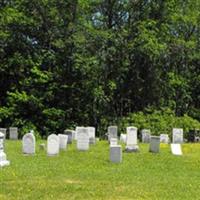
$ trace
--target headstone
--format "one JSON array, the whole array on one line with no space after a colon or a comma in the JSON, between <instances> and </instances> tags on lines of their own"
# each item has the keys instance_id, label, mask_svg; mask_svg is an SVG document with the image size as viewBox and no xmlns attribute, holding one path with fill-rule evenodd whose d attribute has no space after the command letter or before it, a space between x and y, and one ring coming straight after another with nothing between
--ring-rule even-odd
<instances>
[{"instance_id":1,"label":"headstone","mask_svg":"<svg viewBox=\"0 0 200 200\"><path fill-rule=\"evenodd\" d=\"M179 143L179 144L183 143L183 129L179 128L173 128L173 143L176 144L174 143Z\"/></svg>"},{"instance_id":2,"label":"headstone","mask_svg":"<svg viewBox=\"0 0 200 200\"><path fill-rule=\"evenodd\" d=\"M124 143L126 143L126 139L127 135L125 134L121 134L120 137L120 141Z\"/></svg>"},{"instance_id":3,"label":"headstone","mask_svg":"<svg viewBox=\"0 0 200 200\"><path fill-rule=\"evenodd\" d=\"M77 126L75 130L74 139L75 140L77 140L77 133L81 131L79 130L81 130L86 127L81 126Z\"/></svg>"},{"instance_id":4,"label":"headstone","mask_svg":"<svg viewBox=\"0 0 200 200\"><path fill-rule=\"evenodd\" d=\"M47 141L47 153L49 156L53 156L58 154L59 152L59 137L57 135L53 134L52 134L48 136Z\"/></svg>"},{"instance_id":5,"label":"headstone","mask_svg":"<svg viewBox=\"0 0 200 200\"><path fill-rule=\"evenodd\" d=\"M117 135L118 131L118 127L116 126L109 126L108 129L108 140L110 141L111 138L117 138L118 136Z\"/></svg>"},{"instance_id":6,"label":"headstone","mask_svg":"<svg viewBox=\"0 0 200 200\"><path fill-rule=\"evenodd\" d=\"M168 134L160 134L160 143L163 143L168 144L169 142L169 138Z\"/></svg>"},{"instance_id":7,"label":"headstone","mask_svg":"<svg viewBox=\"0 0 200 200\"><path fill-rule=\"evenodd\" d=\"M155 153L159 153L160 147L160 137L158 136L151 136L150 143L150 147L149 151Z\"/></svg>"},{"instance_id":8,"label":"headstone","mask_svg":"<svg viewBox=\"0 0 200 200\"><path fill-rule=\"evenodd\" d=\"M86 127L88 128L89 136L89 144L95 144L95 140L96 142L95 137L95 127Z\"/></svg>"},{"instance_id":9,"label":"headstone","mask_svg":"<svg viewBox=\"0 0 200 200\"><path fill-rule=\"evenodd\" d=\"M73 138L73 132L75 131L66 129L65 131L64 129L64 134L67 135L68 135L68 139L67 143L70 144L72 144Z\"/></svg>"},{"instance_id":10,"label":"headstone","mask_svg":"<svg viewBox=\"0 0 200 200\"><path fill-rule=\"evenodd\" d=\"M171 151L173 155L182 155L181 145L179 144L171 144Z\"/></svg>"},{"instance_id":11,"label":"headstone","mask_svg":"<svg viewBox=\"0 0 200 200\"><path fill-rule=\"evenodd\" d=\"M139 146L137 144L137 128L135 127L127 127L127 135L126 142L126 146L125 150L128 152L137 152L139 150Z\"/></svg>"},{"instance_id":12,"label":"headstone","mask_svg":"<svg viewBox=\"0 0 200 200\"><path fill-rule=\"evenodd\" d=\"M32 133L28 133L24 135L22 139L23 153L26 154L34 154L35 152L35 137Z\"/></svg>"},{"instance_id":13,"label":"headstone","mask_svg":"<svg viewBox=\"0 0 200 200\"><path fill-rule=\"evenodd\" d=\"M85 127L81 127L83 128L78 128L76 133L77 135L77 149L83 151L85 151L89 149L89 133L87 128Z\"/></svg>"},{"instance_id":14,"label":"headstone","mask_svg":"<svg viewBox=\"0 0 200 200\"><path fill-rule=\"evenodd\" d=\"M142 138L142 142L145 143L150 143L151 133L149 129L143 129L141 130Z\"/></svg>"},{"instance_id":15,"label":"headstone","mask_svg":"<svg viewBox=\"0 0 200 200\"><path fill-rule=\"evenodd\" d=\"M111 138L110 141L110 146L114 146L119 144L116 143L118 143L117 138Z\"/></svg>"},{"instance_id":16,"label":"headstone","mask_svg":"<svg viewBox=\"0 0 200 200\"><path fill-rule=\"evenodd\" d=\"M3 133L0 132L0 167L8 166L10 163L11 162L7 160L7 157L4 151L4 137L5 137Z\"/></svg>"},{"instance_id":17,"label":"headstone","mask_svg":"<svg viewBox=\"0 0 200 200\"><path fill-rule=\"evenodd\" d=\"M10 127L9 130L9 138L12 140L17 140L18 138L18 128L16 127Z\"/></svg>"},{"instance_id":18,"label":"headstone","mask_svg":"<svg viewBox=\"0 0 200 200\"><path fill-rule=\"evenodd\" d=\"M114 163L118 163L122 162L122 150L121 145L114 145L110 146L110 161Z\"/></svg>"},{"instance_id":19,"label":"headstone","mask_svg":"<svg viewBox=\"0 0 200 200\"><path fill-rule=\"evenodd\" d=\"M0 128L0 132L4 134L4 141L6 139L7 131L7 129L5 128Z\"/></svg>"},{"instance_id":20,"label":"headstone","mask_svg":"<svg viewBox=\"0 0 200 200\"><path fill-rule=\"evenodd\" d=\"M59 148L65 150L67 149L68 137L68 135L60 134L58 134L59 138Z\"/></svg>"}]
</instances>

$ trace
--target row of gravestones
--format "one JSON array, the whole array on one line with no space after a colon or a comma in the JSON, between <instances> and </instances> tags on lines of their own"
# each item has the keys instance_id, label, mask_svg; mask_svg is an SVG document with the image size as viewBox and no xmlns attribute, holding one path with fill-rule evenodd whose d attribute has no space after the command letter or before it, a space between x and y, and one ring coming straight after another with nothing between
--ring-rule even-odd
<instances>
[{"instance_id":1,"label":"row of gravestones","mask_svg":"<svg viewBox=\"0 0 200 200\"><path fill-rule=\"evenodd\" d=\"M110 143L110 158L111 162L113 162L118 163L122 161L122 149L121 145L118 145L117 126L111 126L109 127L108 128L108 139ZM135 127L127 127L127 134L124 134L120 136L121 142L122 140L126 144L125 151L128 152L137 152L139 151L139 147L137 143L137 128ZM150 132L149 130L145 130L142 132L143 142L150 142L149 151L154 153L158 153L160 149L160 142L168 143L169 139L168 135L164 134L160 136L151 136ZM175 128L173 130L173 142L171 145L171 150L174 155L182 155L182 152L180 144L183 143L183 129L179 129Z\"/></svg>"},{"instance_id":2,"label":"row of gravestones","mask_svg":"<svg viewBox=\"0 0 200 200\"><path fill-rule=\"evenodd\" d=\"M16 127L11 127L8 129L9 133L9 139L13 140L17 140L18 138L18 128ZM0 128L0 132L4 134L4 140L6 137L7 133L7 129L5 128Z\"/></svg>"}]
</instances>

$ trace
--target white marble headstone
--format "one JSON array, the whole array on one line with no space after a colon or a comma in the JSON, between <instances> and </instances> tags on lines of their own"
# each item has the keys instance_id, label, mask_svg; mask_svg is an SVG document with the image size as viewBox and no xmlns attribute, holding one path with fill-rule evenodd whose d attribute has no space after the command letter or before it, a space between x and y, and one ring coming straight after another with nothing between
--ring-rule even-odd
<instances>
[{"instance_id":1,"label":"white marble headstone","mask_svg":"<svg viewBox=\"0 0 200 200\"><path fill-rule=\"evenodd\" d=\"M47 154L50 156L57 155L59 152L59 137L57 135L53 134L52 134L48 136L47 141Z\"/></svg>"},{"instance_id":2,"label":"white marble headstone","mask_svg":"<svg viewBox=\"0 0 200 200\"><path fill-rule=\"evenodd\" d=\"M179 128L173 128L173 143L178 143L179 144L183 143L183 129Z\"/></svg>"},{"instance_id":3,"label":"white marble headstone","mask_svg":"<svg viewBox=\"0 0 200 200\"><path fill-rule=\"evenodd\" d=\"M127 131L126 146L126 150L129 151L138 151L139 148L137 144L137 128L135 127L127 127Z\"/></svg>"},{"instance_id":4,"label":"white marble headstone","mask_svg":"<svg viewBox=\"0 0 200 200\"><path fill-rule=\"evenodd\" d=\"M66 150L68 141L68 135L60 134L58 134L59 138L59 148L65 150Z\"/></svg>"},{"instance_id":5,"label":"white marble headstone","mask_svg":"<svg viewBox=\"0 0 200 200\"><path fill-rule=\"evenodd\" d=\"M160 134L160 143L163 143L168 144L169 142L169 138L168 134Z\"/></svg>"},{"instance_id":6,"label":"white marble headstone","mask_svg":"<svg viewBox=\"0 0 200 200\"><path fill-rule=\"evenodd\" d=\"M7 160L7 157L4 151L4 134L0 132L0 167L8 166L10 163L11 162Z\"/></svg>"},{"instance_id":7,"label":"white marble headstone","mask_svg":"<svg viewBox=\"0 0 200 200\"><path fill-rule=\"evenodd\" d=\"M171 151L173 155L182 155L182 151L181 146L180 144L171 144Z\"/></svg>"},{"instance_id":8,"label":"white marble headstone","mask_svg":"<svg viewBox=\"0 0 200 200\"><path fill-rule=\"evenodd\" d=\"M89 132L87 128L85 127L80 128L80 126L77 130L76 135L77 133L77 148L78 150L82 150L84 151L89 149Z\"/></svg>"},{"instance_id":9,"label":"white marble headstone","mask_svg":"<svg viewBox=\"0 0 200 200\"><path fill-rule=\"evenodd\" d=\"M28 133L24 135L22 139L23 153L26 154L34 154L35 152L35 137L33 133Z\"/></svg>"},{"instance_id":10,"label":"white marble headstone","mask_svg":"<svg viewBox=\"0 0 200 200\"><path fill-rule=\"evenodd\" d=\"M5 128L0 128L0 132L4 134L4 141L6 139L7 129Z\"/></svg>"}]
</instances>

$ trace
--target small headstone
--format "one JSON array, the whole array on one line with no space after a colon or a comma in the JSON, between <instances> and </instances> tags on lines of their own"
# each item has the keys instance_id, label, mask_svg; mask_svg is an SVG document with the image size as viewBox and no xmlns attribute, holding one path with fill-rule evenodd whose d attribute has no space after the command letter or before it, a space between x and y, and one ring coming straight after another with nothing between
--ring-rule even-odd
<instances>
[{"instance_id":1,"label":"small headstone","mask_svg":"<svg viewBox=\"0 0 200 200\"><path fill-rule=\"evenodd\" d=\"M47 141L47 153L49 156L53 156L58 154L59 152L59 137L57 135L53 134L52 134L48 136Z\"/></svg>"},{"instance_id":2,"label":"small headstone","mask_svg":"<svg viewBox=\"0 0 200 200\"><path fill-rule=\"evenodd\" d=\"M64 129L64 135L68 135L68 139L67 143L70 144L72 144L73 138L73 132L75 131L66 129L65 131Z\"/></svg>"},{"instance_id":3,"label":"small headstone","mask_svg":"<svg viewBox=\"0 0 200 200\"><path fill-rule=\"evenodd\" d=\"M17 140L18 138L18 128L16 127L10 127L9 130L9 138L12 140Z\"/></svg>"},{"instance_id":4,"label":"small headstone","mask_svg":"<svg viewBox=\"0 0 200 200\"><path fill-rule=\"evenodd\" d=\"M117 138L111 138L110 141L110 146L112 146L119 145L117 144L118 142Z\"/></svg>"},{"instance_id":5,"label":"small headstone","mask_svg":"<svg viewBox=\"0 0 200 200\"><path fill-rule=\"evenodd\" d=\"M118 163L122 162L122 150L121 145L115 145L113 146L114 145L110 146L110 161L114 163Z\"/></svg>"},{"instance_id":6,"label":"small headstone","mask_svg":"<svg viewBox=\"0 0 200 200\"><path fill-rule=\"evenodd\" d=\"M121 134L120 137L120 141L124 143L126 143L126 141L127 135L125 134Z\"/></svg>"},{"instance_id":7,"label":"small headstone","mask_svg":"<svg viewBox=\"0 0 200 200\"><path fill-rule=\"evenodd\" d=\"M142 142L145 143L150 143L151 133L149 129L143 129L141 130L142 138Z\"/></svg>"},{"instance_id":8,"label":"small headstone","mask_svg":"<svg viewBox=\"0 0 200 200\"><path fill-rule=\"evenodd\" d=\"M85 151L89 149L89 136L88 129L85 127L80 128L80 126L77 130L76 135L77 133L77 149L83 151Z\"/></svg>"},{"instance_id":9,"label":"small headstone","mask_svg":"<svg viewBox=\"0 0 200 200\"><path fill-rule=\"evenodd\" d=\"M160 137L158 136L151 136L150 143L150 147L149 151L155 153L159 153L160 147Z\"/></svg>"},{"instance_id":10,"label":"small headstone","mask_svg":"<svg viewBox=\"0 0 200 200\"><path fill-rule=\"evenodd\" d=\"M67 149L68 137L68 135L60 134L58 134L59 138L59 148L65 150Z\"/></svg>"},{"instance_id":11,"label":"small headstone","mask_svg":"<svg viewBox=\"0 0 200 200\"><path fill-rule=\"evenodd\" d=\"M173 128L173 141L174 145L176 143L180 144L183 143L183 129L179 128Z\"/></svg>"},{"instance_id":12,"label":"small headstone","mask_svg":"<svg viewBox=\"0 0 200 200\"><path fill-rule=\"evenodd\" d=\"M10 163L11 162L7 160L7 157L4 151L4 137L5 137L3 133L0 132L0 167L8 166Z\"/></svg>"},{"instance_id":13,"label":"small headstone","mask_svg":"<svg viewBox=\"0 0 200 200\"><path fill-rule=\"evenodd\" d=\"M181 145L179 144L171 144L171 151L173 155L182 155Z\"/></svg>"},{"instance_id":14,"label":"small headstone","mask_svg":"<svg viewBox=\"0 0 200 200\"><path fill-rule=\"evenodd\" d=\"M40 150L43 150L41 151L45 150L45 144L43 143L39 145Z\"/></svg>"},{"instance_id":15,"label":"small headstone","mask_svg":"<svg viewBox=\"0 0 200 200\"><path fill-rule=\"evenodd\" d=\"M118 127L116 126L109 126L108 129L108 140L110 141L111 138L117 138L118 136L117 135L118 131Z\"/></svg>"},{"instance_id":16,"label":"small headstone","mask_svg":"<svg viewBox=\"0 0 200 200\"><path fill-rule=\"evenodd\" d=\"M28 133L24 135L22 139L23 153L26 154L34 154L35 152L35 137L32 133Z\"/></svg>"},{"instance_id":17,"label":"small headstone","mask_svg":"<svg viewBox=\"0 0 200 200\"><path fill-rule=\"evenodd\" d=\"M168 144L169 142L169 138L168 134L160 134L160 143L163 143Z\"/></svg>"},{"instance_id":18,"label":"small headstone","mask_svg":"<svg viewBox=\"0 0 200 200\"><path fill-rule=\"evenodd\" d=\"M137 144L137 128L135 127L127 127L127 135L126 142L126 146L125 150L128 152L137 152L139 150L139 146Z\"/></svg>"},{"instance_id":19,"label":"small headstone","mask_svg":"<svg viewBox=\"0 0 200 200\"><path fill-rule=\"evenodd\" d=\"M89 144L95 144L95 140L96 142L95 137L95 127L87 127L89 134Z\"/></svg>"},{"instance_id":20,"label":"small headstone","mask_svg":"<svg viewBox=\"0 0 200 200\"><path fill-rule=\"evenodd\" d=\"M7 131L7 129L5 128L0 128L0 132L4 134L4 141L6 139Z\"/></svg>"}]
</instances>

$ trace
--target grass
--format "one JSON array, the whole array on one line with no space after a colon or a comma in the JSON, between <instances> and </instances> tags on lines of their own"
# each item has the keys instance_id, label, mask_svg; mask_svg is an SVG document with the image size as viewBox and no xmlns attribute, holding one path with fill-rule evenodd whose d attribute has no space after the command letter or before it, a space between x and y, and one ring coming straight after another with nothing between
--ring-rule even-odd
<instances>
[{"instance_id":1,"label":"grass","mask_svg":"<svg viewBox=\"0 0 200 200\"><path fill-rule=\"evenodd\" d=\"M38 141L36 155L32 156L24 156L22 153L22 146L21 141L6 141L6 151L8 159L11 161L11 166L0 169L0 200L22 200L26 199L31 200L46 200L52 199L56 200L91 199L120 199L124 200L129 199L177 199L200 199L199 190L200 192L200 144L184 144L183 149L184 155L181 157L171 155L169 145L161 144L161 150L160 154L156 154L148 153L148 144L140 144L140 153L123 153L123 162L120 164L114 164L109 162L109 144L105 141L101 141L91 147L89 151L85 152L78 152L75 144L68 146L68 151L62 151L57 157L48 157L44 151L39 150L39 144L45 141Z\"/></svg>"}]
</instances>

